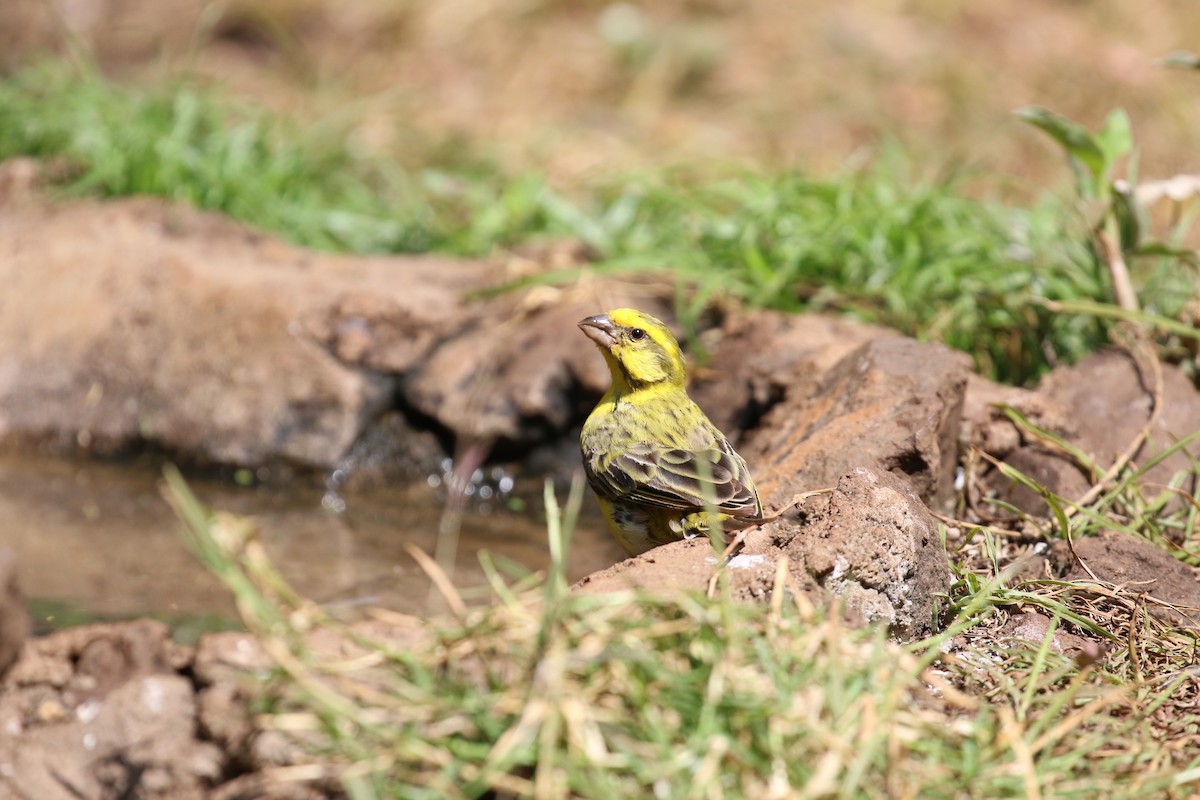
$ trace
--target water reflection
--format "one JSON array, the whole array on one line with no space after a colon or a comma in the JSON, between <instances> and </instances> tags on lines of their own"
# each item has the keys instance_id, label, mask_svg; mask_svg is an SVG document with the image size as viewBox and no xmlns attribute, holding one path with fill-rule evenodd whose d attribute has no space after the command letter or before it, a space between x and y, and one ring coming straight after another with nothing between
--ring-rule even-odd
<instances>
[{"instance_id":1,"label":"water reflection","mask_svg":"<svg viewBox=\"0 0 1200 800\"><path fill-rule=\"evenodd\" d=\"M28 598L63 602L99 616L234 614L233 603L223 588L184 548L176 519L158 493L159 471L153 467L13 455L0 456L0 542L15 550L22 585ZM283 573L303 594L321 602L343 606L375 604L413 613L428 610L429 581L404 550L405 541L434 553L442 507L437 488L424 481L410 486L337 494L336 510L330 510L329 488L316 481L296 481L287 488L234 486L227 483L193 478L190 484L203 501L215 507L259 519L264 545ZM469 508L463 517L455 569L455 585L469 588L486 582L476 554L482 549L532 569L543 569L549 561L540 511L518 514L494 503L485 515ZM619 560L623 555L603 530L597 514L580 522L569 563L570 577L576 578Z\"/></svg>"}]
</instances>

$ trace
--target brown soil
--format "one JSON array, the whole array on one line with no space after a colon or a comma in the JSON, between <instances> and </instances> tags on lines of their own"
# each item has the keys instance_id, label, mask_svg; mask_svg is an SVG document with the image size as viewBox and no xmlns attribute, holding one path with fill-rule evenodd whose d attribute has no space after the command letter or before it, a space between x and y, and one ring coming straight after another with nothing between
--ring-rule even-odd
<instances>
[{"instance_id":1,"label":"brown soil","mask_svg":"<svg viewBox=\"0 0 1200 800\"><path fill-rule=\"evenodd\" d=\"M1095 580L1129 589L1131 594L1140 596L1149 612L1173 624L1185 627L1200 628L1200 585L1191 569L1162 549L1149 543L1115 531L1109 531L1101 536L1074 543L1072 564L1065 577L1069 580Z\"/></svg>"}]
</instances>

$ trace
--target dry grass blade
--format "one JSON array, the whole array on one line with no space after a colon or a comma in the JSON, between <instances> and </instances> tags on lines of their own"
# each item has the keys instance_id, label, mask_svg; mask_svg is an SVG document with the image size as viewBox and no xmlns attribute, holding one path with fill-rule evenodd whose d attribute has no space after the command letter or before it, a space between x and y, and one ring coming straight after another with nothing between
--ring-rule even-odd
<instances>
[{"instance_id":1,"label":"dry grass blade","mask_svg":"<svg viewBox=\"0 0 1200 800\"><path fill-rule=\"evenodd\" d=\"M1118 236L1114 236L1109 230L1102 228L1096 232L1095 238L1098 243L1101 257L1107 266L1114 297L1119 308L1127 312L1136 313L1140 310L1137 295L1134 289Z\"/></svg>"},{"instance_id":2,"label":"dry grass blade","mask_svg":"<svg viewBox=\"0 0 1200 800\"><path fill-rule=\"evenodd\" d=\"M993 535L1018 541L1028 541L1042 537L1023 531L1017 531L969 521L952 517L931 509L931 515L938 520L948 526L967 531L977 529L985 531Z\"/></svg>"},{"instance_id":3,"label":"dry grass blade","mask_svg":"<svg viewBox=\"0 0 1200 800\"><path fill-rule=\"evenodd\" d=\"M1017 722L1011 709L1001 706L998 710L1003 743L1012 749L1016 759L1015 765L1023 784L1025 797L1031 800L1039 800L1042 796L1032 750L1024 738L1023 731Z\"/></svg>"},{"instance_id":4,"label":"dry grass blade","mask_svg":"<svg viewBox=\"0 0 1200 800\"><path fill-rule=\"evenodd\" d=\"M406 551L429 577L447 603L453 614L459 618L465 617L466 611L466 605L447 574L440 565L419 548L406 542L404 546Z\"/></svg>"}]
</instances>

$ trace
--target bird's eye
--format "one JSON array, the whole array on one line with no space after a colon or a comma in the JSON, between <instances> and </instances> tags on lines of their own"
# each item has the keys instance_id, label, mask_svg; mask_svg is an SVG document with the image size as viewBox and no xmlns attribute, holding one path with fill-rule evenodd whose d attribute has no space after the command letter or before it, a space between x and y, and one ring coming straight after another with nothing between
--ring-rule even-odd
<instances>
[{"instance_id":1,"label":"bird's eye","mask_svg":"<svg viewBox=\"0 0 1200 800\"><path fill-rule=\"evenodd\" d=\"M635 341L639 341L645 338L646 334L645 330L639 328L635 328L630 331L630 336L631 340Z\"/></svg>"}]
</instances>

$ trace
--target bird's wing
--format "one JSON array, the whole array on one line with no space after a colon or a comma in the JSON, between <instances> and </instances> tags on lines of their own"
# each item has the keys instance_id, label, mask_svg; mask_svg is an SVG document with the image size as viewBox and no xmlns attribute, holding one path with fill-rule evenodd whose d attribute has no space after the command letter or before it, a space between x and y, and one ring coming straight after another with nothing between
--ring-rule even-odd
<instances>
[{"instance_id":1,"label":"bird's wing","mask_svg":"<svg viewBox=\"0 0 1200 800\"><path fill-rule=\"evenodd\" d=\"M700 510L710 502L719 510L738 516L756 516L761 514L761 508L745 463L722 436L718 436L710 447L697 450L667 447L650 443L638 443L610 460L605 467L592 475L594 487L607 496L658 507L681 510Z\"/></svg>"}]
</instances>

